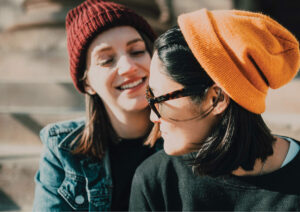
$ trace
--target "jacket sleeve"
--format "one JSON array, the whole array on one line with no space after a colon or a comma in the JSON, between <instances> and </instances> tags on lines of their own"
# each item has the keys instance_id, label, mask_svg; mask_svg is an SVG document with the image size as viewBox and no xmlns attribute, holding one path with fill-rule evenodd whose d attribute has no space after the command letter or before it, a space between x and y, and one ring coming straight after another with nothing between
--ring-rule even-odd
<instances>
[{"instance_id":1,"label":"jacket sleeve","mask_svg":"<svg viewBox=\"0 0 300 212\"><path fill-rule=\"evenodd\" d=\"M34 198L33 211L71 211L72 209L66 202L58 193L58 189L64 180L65 174L63 167L60 161L57 156L57 145L53 145L54 140L51 140L47 129L43 129L40 134L44 147L43 152L40 159L39 169L35 177L35 194Z\"/></svg>"}]
</instances>

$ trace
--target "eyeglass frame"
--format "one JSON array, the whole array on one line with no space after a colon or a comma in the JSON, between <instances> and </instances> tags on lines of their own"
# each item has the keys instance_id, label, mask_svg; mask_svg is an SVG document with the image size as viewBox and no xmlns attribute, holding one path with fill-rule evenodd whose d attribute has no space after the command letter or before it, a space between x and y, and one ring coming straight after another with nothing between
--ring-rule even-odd
<instances>
[{"instance_id":1,"label":"eyeglass frame","mask_svg":"<svg viewBox=\"0 0 300 212\"><path fill-rule=\"evenodd\" d=\"M202 92L198 90L208 86L202 85L200 85L192 86L188 88L182 88L168 93L157 97L155 97L151 89L148 84L146 91L146 98L151 109L156 114L159 119L162 117L161 115L155 106L155 104L161 103L166 101L180 98L190 96L201 93ZM217 97L212 106L198 116L188 119L182 120L178 120L167 117L170 119L174 121L188 121L196 119L202 117L203 118L208 115L217 104L220 98L221 94L221 89Z\"/></svg>"}]
</instances>

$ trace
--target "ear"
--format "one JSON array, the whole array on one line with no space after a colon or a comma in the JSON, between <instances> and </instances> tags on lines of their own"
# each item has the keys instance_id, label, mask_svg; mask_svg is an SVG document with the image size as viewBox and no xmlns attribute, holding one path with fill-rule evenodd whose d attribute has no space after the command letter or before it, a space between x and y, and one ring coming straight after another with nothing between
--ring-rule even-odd
<instances>
[{"instance_id":1,"label":"ear","mask_svg":"<svg viewBox=\"0 0 300 212\"><path fill-rule=\"evenodd\" d=\"M210 101L212 105L216 105L215 106L211 113L214 115L218 115L223 113L227 108L230 102L230 98L220 87L215 84L209 89L211 89L210 94Z\"/></svg>"},{"instance_id":2,"label":"ear","mask_svg":"<svg viewBox=\"0 0 300 212\"><path fill-rule=\"evenodd\" d=\"M91 95L95 95L96 93L96 91L92 88L90 84L87 76L85 76L83 80L83 81L85 92Z\"/></svg>"}]
</instances>

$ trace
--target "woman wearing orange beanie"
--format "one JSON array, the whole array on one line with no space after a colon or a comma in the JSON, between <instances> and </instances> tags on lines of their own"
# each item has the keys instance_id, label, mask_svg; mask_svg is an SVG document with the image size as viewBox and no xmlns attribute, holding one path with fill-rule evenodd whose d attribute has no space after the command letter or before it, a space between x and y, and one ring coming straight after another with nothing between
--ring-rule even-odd
<instances>
[{"instance_id":1,"label":"woman wearing orange beanie","mask_svg":"<svg viewBox=\"0 0 300 212\"><path fill-rule=\"evenodd\" d=\"M261 14L235 10L213 11L203 9L179 16L178 21L179 26L167 31L156 40L154 53L150 68L150 76L147 97L152 110L151 119L155 126L148 142L153 145L157 137L161 136L164 140L164 150L155 154L142 163L135 174L131 191L130 210L176 211L223 210L251 210L276 211L300 210L300 145L298 141L285 136L273 135L262 119L261 114L265 109L265 99L269 87L275 89L280 87L292 80L299 68L300 59L298 42L292 34L279 24L270 18Z\"/></svg>"},{"instance_id":2,"label":"woman wearing orange beanie","mask_svg":"<svg viewBox=\"0 0 300 212\"><path fill-rule=\"evenodd\" d=\"M144 94L148 83L152 46L155 36L149 24L140 16L125 6L111 2L99 0L87 0L68 12L66 19L66 29L71 77L78 91L85 94L86 100L86 118L65 121L48 125L41 132L41 139L44 145L44 151L41 157L40 166L35 178L36 186L34 204L34 211L109 211L113 210L122 211L128 210L130 188L133 175L137 166L146 158L155 152L154 148L145 147L143 144L151 129L152 125L149 118L150 111Z\"/></svg>"}]
</instances>

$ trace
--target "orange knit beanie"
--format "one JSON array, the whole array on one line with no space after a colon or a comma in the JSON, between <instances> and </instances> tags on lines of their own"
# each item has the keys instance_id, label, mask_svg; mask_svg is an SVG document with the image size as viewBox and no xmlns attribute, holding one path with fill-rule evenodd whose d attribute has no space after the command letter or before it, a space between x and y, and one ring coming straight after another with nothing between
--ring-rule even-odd
<instances>
[{"instance_id":1,"label":"orange knit beanie","mask_svg":"<svg viewBox=\"0 0 300 212\"><path fill-rule=\"evenodd\" d=\"M202 9L197 11L180 15L178 19L178 23L183 35L195 57L211 78L236 102L243 107L251 112L258 114L263 113L265 109L265 100L267 93L269 87L273 89L279 88L290 81L296 75L300 65L299 43L293 35L286 29L278 23L269 17L262 14L250 12L233 10L222 10L210 11Z\"/></svg>"}]
</instances>

